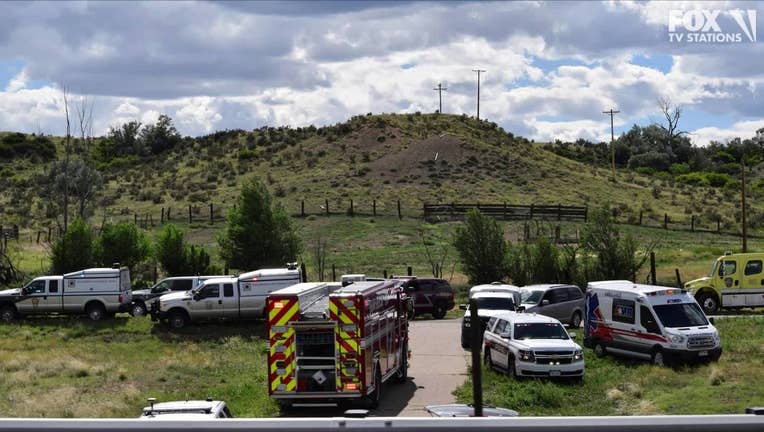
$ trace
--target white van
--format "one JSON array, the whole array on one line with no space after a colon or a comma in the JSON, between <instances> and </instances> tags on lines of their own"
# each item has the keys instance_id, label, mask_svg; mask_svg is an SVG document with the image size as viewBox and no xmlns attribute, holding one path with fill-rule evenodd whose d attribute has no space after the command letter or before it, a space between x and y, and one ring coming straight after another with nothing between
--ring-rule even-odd
<instances>
[{"instance_id":1,"label":"white van","mask_svg":"<svg viewBox=\"0 0 764 432\"><path fill-rule=\"evenodd\" d=\"M624 280L593 282L589 283L586 295L584 333L584 345L593 349L596 355L604 356L606 352L651 360L654 364L661 365L671 364L675 361L689 361L718 360L722 352L719 334L695 300L685 289L638 284Z\"/></svg>"}]
</instances>

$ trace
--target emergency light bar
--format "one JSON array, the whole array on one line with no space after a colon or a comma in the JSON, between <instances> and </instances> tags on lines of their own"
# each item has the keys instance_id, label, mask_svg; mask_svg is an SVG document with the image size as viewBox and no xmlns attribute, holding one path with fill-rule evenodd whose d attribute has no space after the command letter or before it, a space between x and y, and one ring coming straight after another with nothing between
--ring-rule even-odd
<instances>
[{"instance_id":1,"label":"emergency light bar","mask_svg":"<svg viewBox=\"0 0 764 432\"><path fill-rule=\"evenodd\" d=\"M646 294L650 296L665 295L682 294L686 294L687 292L686 290L682 289L669 289L667 290L655 291L647 293Z\"/></svg>"}]
</instances>

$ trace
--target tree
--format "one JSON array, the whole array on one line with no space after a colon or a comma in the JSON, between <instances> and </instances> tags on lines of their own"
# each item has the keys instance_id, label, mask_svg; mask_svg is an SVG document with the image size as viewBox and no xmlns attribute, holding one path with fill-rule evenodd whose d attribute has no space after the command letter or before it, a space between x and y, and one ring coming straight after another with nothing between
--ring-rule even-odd
<instances>
[{"instance_id":1,"label":"tree","mask_svg":"<svg viewBox=\"0 0 764 432\"><path fill-rule=\"evenodd\" d=\"M76 159L68 161L62 160L51 162L39 182L41 186L42 195L48 198L52 214L60 214L64 211L59 202L60 197L66 194L70 196L74 195L78 200L78 215L82 218L86 217L87 206L103 183L102 176L93 166L80 159Z\"/></svg>"},{"instance_id":2,"label":"tree","mask_svg":"<svg viewBox=\"0 0 764 432\"><path fill-rule=\"evenodd\" d=\"M98 144L96 150L98 159L103 162L107 162L117 157L121 157L134 154L139 155L142 151L142 144L139 138L139 132L141 127L141 123L136 121L131 121L121 125L120 127L111 127L105 139L101 140Z\"/></svg>"},{"instance_id":3,"label":"tree","mask_svg":"<svg viewBox=\"0 0 764 432\"><path fill-rule=\"evenodd\" d=\"M476 209L470 209L466 215L464 226L457 227L454 238L454 245L457 250L464 272L468 277L471 284L489 283L501 280L507 276L507 244L504 239L503 232L496 221L492 218L484 215Z\"/></svg>"},{"instance_id":4,"label":"tree","mask_svg":"<svg viewBox=\"0 0 764 432\"><path fill-rule=\"evenodd\" d=\"M94 254L94 247L93 236L91 228L82 218L77 217L66 232L54 242L51 250L52 274L62 274L90 267L95 263Z\"/></svg>"},{"instance_id":5,"label":"tree","mask_svg":"<svg viewBox=\"0 0 764 432\"><path fill-rule=\"evenodd\" d=\"M187 244L184 238L184 233L178 229L174 224L167 224L159 235L155 247L155 256L163 270L168 276L194 275L211 274L220 273L219 269L212 265L210 256L203 247Z\"/></svg>"},{"instance_id":6,"label":"tree","mask_svg":"<svg viewBox=\"0 0 764 432\"><path fill-rule=\"evenodd\" d=\"M150 250L150 245L145 235L132 223L120 223L115 225L109 224L104 225L96 242L96 257L99 264L106 267L110 267L115 263L119 263L133 269L138 264L144 261L149 256Z\"/></svg>"},{"instance_id":7,"label":"tree","mask_svg":"<svg viewBox=\"0 0 764 432\"><path fill-rule=\"evenodd\" d=\"M183 232L177 229L175 225L170 223L166 225L160 233L155 246L155 257L164 271L169 276L183 275L186 268L186 245Z\"/></svg>"},{"instance_id":8,"label":"tree","mask_svg":"<svg viewBox=\"0 0 764 432\"><path fill-rule=\"evenodd\" d=\"M589 221L585 226L582 235L582 241L586 250L596 256L592 267L593 276L598 279L634 279L637 273L644 264L650 252L654 249L656 244L652 242L643 247L629 234L622 236L612 217L611 210L606 206L594 211Z\"/></svg>"},{"instance_id":9,"label":"tree","mask_svg":"<svg viewBox=\"0 0 764 432\"><path fill-rule=\"evenodd\" d=\"M286 263L294 261L302 249L302 245L288 215L281 205L273 202L265 184L254 178L252 181L244 185L236 206L228 212L226 227L218 237L222 259L229 267L242 270L262 268L268 266L282 266Z\"/></svg>"},{"instance_id":10,"label":"tree","mask_svg":"<svg viewBox=\"0 0 764 432\"><path fill-rule=\"evenodd\" d=\"M174 126L170 117L163 114L159 116L155 125L147 125L140 131L140 138L144 145L149 147L152 154L158 154L172 148L181 141L180 135Z\"/></svg>"}]
</instances>

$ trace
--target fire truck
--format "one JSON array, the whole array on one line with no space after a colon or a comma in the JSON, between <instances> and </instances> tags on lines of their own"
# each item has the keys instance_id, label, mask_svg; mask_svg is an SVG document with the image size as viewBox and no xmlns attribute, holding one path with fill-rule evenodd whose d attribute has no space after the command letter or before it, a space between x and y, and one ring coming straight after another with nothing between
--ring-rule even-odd
<instances>
[{"instance_id":1,"label":"fire truck","mask_svg":"<svg viewBox=\"0 0 764 432\"><path fill-rule=\"evenodd\" d=\"M354 401L363 401L368 408L375 408L381 399L383 383L391 379L401 382L406 381L409 356L407 309L410 304L398 280L358 281L344 287L337 283L301 283L271 293L266 301L267 331L269 339L268 362L268 377L269 395L277 401L283 410L295 404L332 403L341 404Z\"/></svg>"}]
</instances>

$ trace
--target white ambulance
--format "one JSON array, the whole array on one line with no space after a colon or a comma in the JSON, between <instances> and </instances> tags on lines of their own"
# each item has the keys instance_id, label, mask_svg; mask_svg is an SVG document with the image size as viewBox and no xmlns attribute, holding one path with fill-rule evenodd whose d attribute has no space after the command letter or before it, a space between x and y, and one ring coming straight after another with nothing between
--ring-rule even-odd
<instances>
[{"instance_id":1,"label":"white ambulance","mask_svg":"<svg viewBox=\"0 0 764 432\"><path fill-rule=\"evenodd\" d=\"M722 352L719 334L695 300L685 289L638 284L626 280L590 282L586 295L584 334L584 345L593 349L597 357L609 353L647 359L658 365L667 365L679 361L717 361Z\"/></svg>"}]
</instances>

